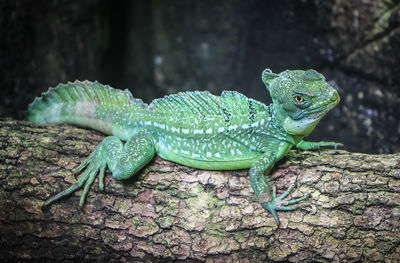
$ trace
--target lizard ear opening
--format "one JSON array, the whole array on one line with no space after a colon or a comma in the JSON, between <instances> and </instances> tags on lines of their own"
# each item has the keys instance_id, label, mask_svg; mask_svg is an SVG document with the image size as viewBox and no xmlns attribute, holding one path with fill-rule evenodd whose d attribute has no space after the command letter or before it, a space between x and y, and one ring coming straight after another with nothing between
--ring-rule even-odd
<instances>
[{"instance_id":1,"label":"lizard ear opening","mask_svg":"<svg viewBox=\"0 0 400 263\"><path fill-rule=\"evenodd\" d=\"M279 75L274 73L273 74L271 70L267 68L268 69L265 69L262 73L262 79L266 87L269 88L271 83L275 78L279 77Z\"/></svg>"}]
</instances>

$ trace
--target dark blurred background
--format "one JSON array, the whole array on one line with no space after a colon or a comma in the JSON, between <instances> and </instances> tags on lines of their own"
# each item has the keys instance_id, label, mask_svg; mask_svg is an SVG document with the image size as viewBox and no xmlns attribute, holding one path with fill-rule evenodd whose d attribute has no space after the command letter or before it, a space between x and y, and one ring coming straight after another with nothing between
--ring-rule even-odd
<instances>
[{"instance_id":1,"label":"dark blurred background","mask_svg":"<svg viewBox=\"0 0 400 263\"><path fill-rule=\"evenodd\" d=\"M208 90L217 95L223 90L236 90L268 104L270 100L260 78L262 70L269 66L275 73L288 69L304 69L313 68L323 73L332 85L339 90L342 100L339 106L322 121L309 140L331 140L343 142L347 150L371 153L388 153L400 151L400 1L380 0L312 0L226 1L204 0L199 1L183 0L114 1L98 0L65 1L57 0L20 0L8 1L0 0L0 116L21 119L29 103L49 87L61 82L78 79L97 80L116 88L130 89L133 95L149 102L156 97L187 90Z\"/></svg>"}]
</instances>

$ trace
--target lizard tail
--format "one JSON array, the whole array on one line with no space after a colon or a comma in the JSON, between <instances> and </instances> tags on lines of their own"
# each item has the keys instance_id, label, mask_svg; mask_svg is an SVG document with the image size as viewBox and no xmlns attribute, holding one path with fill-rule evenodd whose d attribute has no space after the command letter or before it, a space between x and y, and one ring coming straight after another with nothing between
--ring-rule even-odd
<instances>
[{"instance_id":1,"label":"lizard tail","mask_svg":"<svg viewBox=\"0 0 400 263\"><path fill-rule=\"evenodd\" d=\"M51 88L33 101L28 108L27 120L39 123L70 123L99 130L101 131L107 128L106 126L113 122L117 116L121 116L121 112L145 112L148 106L140 100L134 98L128 90L122 90L114 89L107 85L103 85L97 82L83 81L76 81L58 85L54 88Z\"/></svg>"}]
</instances>

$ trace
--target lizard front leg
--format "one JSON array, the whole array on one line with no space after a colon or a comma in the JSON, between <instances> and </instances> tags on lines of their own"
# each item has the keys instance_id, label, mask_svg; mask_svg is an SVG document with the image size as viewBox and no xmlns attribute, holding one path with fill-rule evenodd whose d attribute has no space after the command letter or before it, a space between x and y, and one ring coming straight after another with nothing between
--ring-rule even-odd
<instances>
[{"instance_id":1,"label":"lizard front leg","mask_svg":"<svg viewBox=\"0 0 400 263\"><path fill-rule=\"evenodd\" d=\"M271 151L267 151L261 156L259 160L254 163L249 172L250 178L250 183L253 189L256 196L258 197L261 204L264 208L272 214L277 224L279 224L279 219L277 215L276 211L280 210L287 211L293 210L304 206L304 205L293 207L287 205L295 204L307 198L307 195L300 198L286 201L282 199L288 196L294 187L293 185L289 187L287 191L277 198L276 193L276 188L271 189L268 178L264 175L268 175L276 161L276 157Z\"/></svg>"},{"instance_id":2,"label":"lizard front leg","mask_svg":"<svg viewBox=\"0 0 400 263\"><path fill-rule=\"evenodd\" d=\"M146 129L137 129L124 145L120 139L114 136L108 136L97 146L95 150L76 170L77 173L81 172L85 167L86 169L82 177L77 180L77 182L67 189L54 196L46 201L43 206L44 207L48 206L60 199L71 194L84 186L79 205L83 206L87 194L98 173L99 175L99 187L102 191L104 188L104 175L107 165L112 173L113 177L119 180L128 178L132 176L150 161L154 157L155 149L152 135Z\"/></svg>"},{"instance_id":3,"label":"lizard front leg","mask_svg":"<svg viewBox=\"0 0 400 263\"><path fill-rule=\"evenodd\" d=\"M311 142L302 140L295 146L300 150L316 150L320 148L320 147L331 146L335 148L343 146L343 144L342 143L332 142L321 141L319 142Z\"/></svg>"}]
</instances>

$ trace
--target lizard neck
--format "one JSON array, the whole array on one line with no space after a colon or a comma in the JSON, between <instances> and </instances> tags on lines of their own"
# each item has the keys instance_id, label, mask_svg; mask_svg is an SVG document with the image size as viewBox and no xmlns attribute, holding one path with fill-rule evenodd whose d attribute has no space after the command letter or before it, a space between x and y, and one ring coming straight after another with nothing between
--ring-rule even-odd
<instances>
[{"instance_id":1,"label":"lizard neck","mask_svg":"<svg viewBox=\"0 0 400 263\"><path fill-rule=\"evenodd\" d=\"M274 103L269 105L271 113L273 117L273 120L274 124L273 124L279 132L284 140L294 145L298 144L301 140L309 134L312 130L309 133L305 134L292 133L290 130L287 130L288 117L283 111L279 104Z\"/></svg>"},{"instance_id":2,"label":"lizard neck","mask_svg":"<svg viewBox=\"0 0 400 263\"><path fill-rule=\"evenodd\" d=\"M317 119L309 118L305 118L298 120L292 119L287 112L279 103L272 103L273 107L274 115L277 121L277 123L281 128L285 130L288 135L290 135L298 140L302 140L302 139L310 134L318 123L322 116Z\"/></svg>"}]
</instances>

